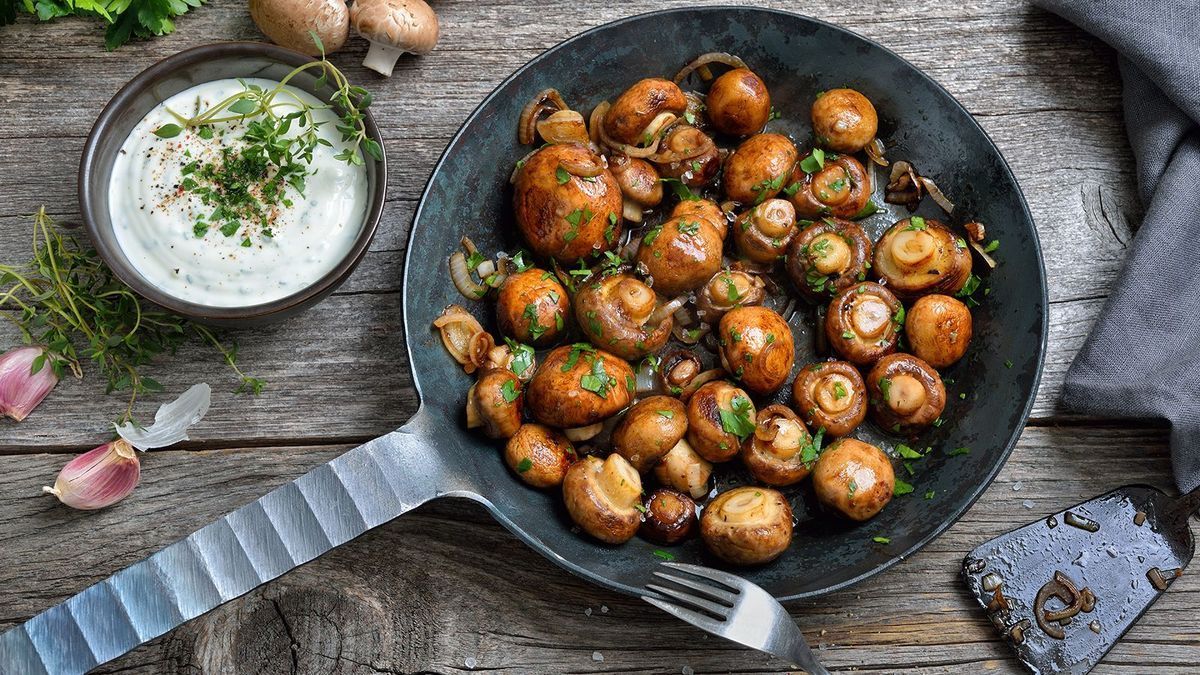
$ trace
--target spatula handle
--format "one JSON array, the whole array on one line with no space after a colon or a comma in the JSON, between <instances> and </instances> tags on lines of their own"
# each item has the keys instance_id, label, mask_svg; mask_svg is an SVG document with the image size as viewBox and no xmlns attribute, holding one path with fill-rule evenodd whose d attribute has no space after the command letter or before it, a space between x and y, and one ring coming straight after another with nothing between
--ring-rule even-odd
<instances>
[{"instance_id":1,"label":"spatula handle","mask_svg":"<svg viewBox=\"0 0 1200 675\"><path fill-rule=\"evenodd\" d=\"M84 673L287 572L447 491L437 454L429 446L418 422L354 449L204 527L194 533L0 635L0 675L50 675Z\"/></svg>"},{"instance_id":2,"label":"spatula handle","mask_svg":"<svg viewBox=\"0 0 1200 675\"><path fill-rule=\"evenodd\" d=\"M1181 496L1172 502L1170 517L1175 520L1186 522L1191 516L1200 512L1200 487L1186 494Z\"/></svg>"}]
</instances>

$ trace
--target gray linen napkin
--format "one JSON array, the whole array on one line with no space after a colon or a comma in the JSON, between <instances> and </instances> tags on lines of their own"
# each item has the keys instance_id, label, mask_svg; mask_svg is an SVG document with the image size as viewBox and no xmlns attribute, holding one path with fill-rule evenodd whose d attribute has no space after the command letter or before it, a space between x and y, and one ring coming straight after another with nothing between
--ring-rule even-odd
<instances>
[{"instance_id":1,"label":"gray linen napkin","mask_svg":"<svg viewBox=\"0 0 1200 675\"><path fill-rule=\"evenodd\" d=\"M1062 402L1075 411L1106 416L1166 419L1171 425L1172 458L1178 487L1185 492L1200 485L1200 148L1200 4L1195 0L1034 0L1035 4L1056 13L1098 37L1118 51L1127 131L1136 159L1140 195L1147 209L1128 259L1095 327L1067 373Z\"/></svg>"}]
</instances>

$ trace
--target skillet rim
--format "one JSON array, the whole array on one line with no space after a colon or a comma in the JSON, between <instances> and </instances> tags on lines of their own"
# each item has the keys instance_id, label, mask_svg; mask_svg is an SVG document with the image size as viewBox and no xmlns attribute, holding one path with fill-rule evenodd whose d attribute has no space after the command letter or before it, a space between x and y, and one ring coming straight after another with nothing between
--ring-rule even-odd
<instances>
[{"instance_id":1,"label":"skillet rim","mask_svg":"<svg viewBox=\"0 0 1200 675\"><path fill-rule=\"evenodd\" d=\"M1037 359L1031 388L1019 417L1020 423L1012 431L997 459L959 507L913 544L859 575L814 591L775 596L781 602L815 598L848 588L878 574L907 559L943 534L963 517L991 485L1010 457L1026 427L1038 394L1046 357L1049 323L1048 285L1044 257L1037 226L1020 185L1000 149L970 112L944 87L925 72L891 49L869 38L830 22L795 12L770 8L726 4L696 7L677 7L640 13L601 24L572 35L534 57L504 78L468 115L445 147L434 165L417 204L407 237L401 291L401 313L409 368L418 400L418 410L413 417L424 415L421 378L414 366L413 342L409 316L410 258L434 180L446 164L451 151L483 110L514 80L553 54L592 34L650 18L689 13L751 12L785 16L792 20L806 21L860 40L896 59L948 100L975 129L998 159L1004 176L1014 185L1018 204L1030 231L1030 241L1036 257L1041 307L1041 320ZM446 494L470 499L482 504L497 521L535 551L575 575L603 587L636 597L646 595L646 590L616 581L567 560L540 539L531 535L494 505L486 495L458 490Z\"/></svg>"}]
</instances>

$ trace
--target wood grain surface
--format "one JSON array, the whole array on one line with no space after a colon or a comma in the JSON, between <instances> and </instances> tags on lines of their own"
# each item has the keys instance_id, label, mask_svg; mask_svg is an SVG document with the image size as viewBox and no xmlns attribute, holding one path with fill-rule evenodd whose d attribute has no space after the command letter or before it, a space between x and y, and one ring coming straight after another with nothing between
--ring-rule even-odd
<instances>
[{"instance_id":1,"label":"wood grain surface","mask_svg":"<svg viewBox=\"0 0 1200 675\"><path fill-rule=\"evenodd\" d=\"M334 60L372 89L393 167L384 224L363 264L341 290L314 310L279 326L237 334L245 368L270 382L259 399L238 398L214 354L192 345L146 370L173 392L202 379L214 384L214 406L189 443L145 457L142 487L122 505L93 515L72 512L37 494L70 455L103 441L109 422L125 405L94 377L62 383L38 411L21 425L0 423L0 630L23 620L369 437L397 428L416 410L399 317L404 241L422 188L440 151L469 112L506 74L573 33L634 13L693 2L596 3L441 0L442 41L431 57L402 59L390 81L359 68L365 45L356 40ZM956 581L964 552L1003 531L1123 483L1172 484L1164 429L1069 416L1057 407L1063 374L1100 311L1140 218L1132 157L1123 132L1119 78L1111 51L1064 21L1015 0L812 1L807 3L761 2L833 21L890 47L932 76L961 101L995 140L1026 192L1044 248L1051 297L1049 354L1032 422L999 478L963 520L913 558L850 590L790 608L831 670L876 673L1018 673L1021 669ZM173 673L457 673L474 669L506 673L758 673L786 671L781 664L705 635L631 599L585 584L532 553L471 504L442 502L418 510L102 668L100 672ZM42 204L62 222L77 222L75 177L80 149L92 122L108 98L137 71L179 49L220 40L260 39L241 2L217 1L179 20L177 34L107 53L97 24L73 19L0 29L0 261L23 261L28 247L29 213ZM1200 658L1199 583L1186 574L1103 663L1096 673L1193 673ZM150 398L140 408L146 415L161 401Z\"/></svg>"}]
</instances>

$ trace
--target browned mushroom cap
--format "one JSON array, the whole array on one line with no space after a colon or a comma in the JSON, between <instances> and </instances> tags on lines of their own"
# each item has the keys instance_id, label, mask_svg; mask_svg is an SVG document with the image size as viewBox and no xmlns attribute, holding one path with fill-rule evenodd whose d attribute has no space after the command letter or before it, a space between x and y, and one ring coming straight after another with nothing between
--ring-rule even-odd
<instances>
[{"instance_id":1,"label":"browned mushroom cap","mask_svg":"<svg viewBox=\"0 0 1200 675\"><path fill-rule=\"evenodd\" d=\"M743 203L756 204L774 197L783 189L797 162L797 150L792 141L785 136L777 134L757 134L744 141L726 161L722 182L727 199Z\"/></svg>"},{"instance_id":2,"label":"browned mushroom cap","mask_svg":"<svg viewBox=\"0 0 1200 675\"><path fill-rule=\"evenodd\" d=\"M929 364L914 356L907 354L894 354L880 359L867 375L866 382L871 402L872 419L881 427L894 433L907 435L921 430L930 425L941 415L946 403L946 391L940 376Z\"/></svg>"},{"instance_id":3,"label":"browned mushroom cap","mask_svg":"<svg viewBox=\"0 0 1200 675\"><path fill-rule=\"evenodd\" d=\"M761 304L766 297L765 284L760 276L737 270L725 269L713 276L696 294L696 305L700 319L706 323L717 323L725 313L734 308Z\"/></svg>"},{"instance_id":4,"label":"browned mushroom cap","mask_svg":"<svg viewBox=\"0 0 1200 675\"><path fill-rule=\"evenodd\" d=\"M468 428L481 427L489 438L508 438L516 433L521 424L523 401L521 382L511 370L494 368L479 371L477 382L468 390L466 410Z\"/></svg>"},{"instance_id":5,"label":"browned mushroom cap","mask_svg":"<svg viewBox=\"0 0 1200 675\"><path fill-rule=\"evenodd\" d=\"M826 314L825 329L827 338L834 351L848 361L860 366L870 365L883 356L895 351L899 336L902 306L899 300L884 286L871 282L863 282L843 289L833 299Z\"/></svg>"},{"instance_id":6,"label":"browned mushroom cap","mask_svg":"<svg viewBox=\"0 0 1200 675\"><path fill-rule=\"evenodd\" d=\"M793 404L812 429L824 429L827 435L837 437L848 436L866 417L868 396L865 385L859 372L852 364L842 361L828 361L809 364L800 370L793 384Z\"/></svg>"},{"instance_id":7,"label":"browned mushroom cap","mask_svg":"<svg viewBox=\"0 0 1200 675\"><path fill-rule=\"evenodd\" d=\"M644 520L639 530L642 537L654 543L666 545L674 545L688 538L697 528L696 504L689 496L679 491L667 488L658 488L644 502Z\"/></svg>"},{"instance_id":8,"label":"browned mushroom cap","mask_svg":"<svg viewBox=\"0 0 1200 675\"><path fill-rule=\"evenodd\" d=\"M691 447L703 458L712 462L722 462L730 460L738 453L741 441L750 436L754 431L756 416L754 404L746 392L726 381L719 380L706 383L699 387L687 402L688 424L687 439Z\"/></svg>"},{"instance_id":9,"label":"browned mushroom cap","mask_svg":"<svg viewBox=\"0 0 1200 675\"><path fill-rule=\"evenodd\" d=\"M623 213L626 220L641 223L644 208L652 208L661 203L663 196L663 189L658 172L652 164L644 159L634 158L615 152L610 158L610 168L620 187L624 200Z\"/></svg>"},{"instance_id":10,"label":"browned mushroom cap","mask_svg":"<svg viewBox=\"0 0 1200 675\"><path fill-rule=\"evenodd\" d=\"M550 144L537 151L518 169L514 186L514 209L517 226L532 249L539 255L570 263L616 245L621 235L623 203L620 186L605 165L605 160L583 144Z\"/></svg>"},{"instance_id":11,"label":"browned mushroom cap","mask_svg":"<svg viewBox=\"0 0 1200 675\"><path fill-rule=\"evenodd\" d=\"M736 68L723 74L712 83L705 100L708 118L714 127L722 133L734 136L746 136L760 131L770 118L771 112L771 99L767 88L762 79L747 68Z\"/></svg>"},{"instance_id":12,"label":"browned mushroom cap","mask_svg":"<svg viewBox=\"0 0 1200 675\"><path fill-rule=\"evenodd\" d=\"M877 134L878 124L877 112L869 100L855 89L832 89L819 94L812 106L811 113L813 128L819 144L837 152L852 153L860 151L873 141Z\"/></svg>"},{"instance_id":13,"label":"browned mushroom cap","mask_svg":"<svg viewBox=\"0 0 1200 675\"><path fill-rule=\"evenodd\" d=\"M611 439L613 450L624 457L640 472L644 473L654 468L658 463L685 435L687 428L687 416L685 406L677 399L667 396L651 396L633 405L612 432Z\"/></svg>"},{"instance_id":14,"label":"browned mushroom cap","mask_svg":"<svg viewBox=\"0 0 1200 675\"><path fill-rule=\"evenodd\" d=\"M872 191L870 175L859 161L848 155L827 155L820 161L810 155L799 162L786 184L786 193L800 218L814 218L826 215L843 218L855 217L863 213L870 199ZM804 169L815 169L811 174Z\"/></svg>"},{"instance_id":15,"label":"browned mushroom cap","mask_svg":"<svg viewBox=\"0 0 1200 675\"><path fill-rule=\"evenodd\" d=\"M953 294L961 289L971 275L972 259L965 242L940 221L914 216L898 222L886 231L875 245L873 271L899 298L912 299L924 294L937 293Z\"/></svg>"},{"instance_id":16,"label":"browned mushroom cap","mask_svg":"<svg viewBox=\"0 0 1200 675\"><path fill-rule=\"evenodd\" d=\"M812 474L812 481L818 500L826 506L855 521L865 521L880 512L893 497L895 482L894 471L887 456L877 447L856 439L846 438L838 441L825 449L818 460Z\"/></svg>"},{"instance_id":17,"label":"browned mushroom cap","mask_svg":"<svg viewBox=\"0 0 1200 675\"><path fill-rule=\"evenodd\" d=\"M611 454L605 461L591 455L573 463L567 471L563 484L564 501L572 520L590 535L606 543L621 544L635 536L641 521L640 517L641 477L621 455Z\"/></svg>"},{"instance_id":18,"label":"browned mushroom cap","mask_svg":"<svg viewBox=\"0 0 1200 675\"><path fill-rule=\"evenodd\" d=\"M643 265L652 279L654 290L668 297L673 297L697 288L707 281L721 268L723 248L723 243L720 232L706 218L683 216L670 219L661 225L651 229L642 237L642 243L638 250L637 261Z\"/></svg>"},{"instance_id":19,"label":"browned mushroom cap","mask_svg":"<svg viewBox=\"0 0 1200 675\"><path fill-rule=\"evenodd\" d=\"M810 301L820 302L834 293L866 279L866 272L870 265L871 243L869 236L855 222L827 217L811 224L797 233L788 246L786 261L786 270L796 289Z\"/></svg>"},{"instance_id":20,"label":"browned mushroom cap","mask_svg":"<svg viewBox=\"0 0 1200 675\"><path fill-rule=\"evenodd\" d=\"M758 411L755 433L743 442L741 453L743 462L757 481L773 486L786 486L798 483L807 477L817 457L817 449L813 446L812 438L799 417L786 406L775 404Z\"/></svg>"},{"instance_id":21,"label":"browned mushroom cap","mask_svg":"<svg viewBox=\"0 0 1200 675\"><path fill-rule=\"evenodd\" d=\"M725 369L736 377L746 389L757 394L771 393L782 386L790 375L794 360L794 343L790 328L785 320L774 310L761 306L735 308L722 317L719 328L720 358Z\"/></svg>"},{"instance_id":22,"label":"browned mushroom cap","mask_svg":"<svg viewBox=\"0 0 1200 675\"><path fill-rule=\"evenodd\" d=\"M905 322L905 331L909 348L915 355L938 369L947 367L958 361L964 354L972 338L973 324L970 310L964 303L950 296L934 294L921 297L907 311Z\"/></svg>"},{"instance_id":23,"label":"browned mushroom cap","mask_svg":"<svg viewBox=\"0 0 1200 675\"><path fill-rule=\"evenodd\" d=\"M568 468L576 459L576 454L570 442L561 432L533 422L522 425L508 441L505 448L505 462L525 482L533 487L544 488L557 486L561 484Z\"/></svg>"},{"instance_id":24,"label":"browned mushroom cap","mask_svg":"<svg viewBox=\"0 0 1200 675\"><path fill-rule=\"evenodd\" d=\"M690 494L695 499L703 498L709 491L709 483L713 468L712 464L698 454L685 439L678 442L662 459L654 470L655 476L660 483L676 490Z\"/></svg>"},{"instance_id":25,"label":"browned mushroom cap","mask_svg":"<svg viewBox=\"0 0 1200 675\"><path fill-rule=\"evenodd\" d=\"M772 263L783 256L790 241L796 233L796 214L793 205L784 199L768 199L740 216L733 229L734 241L741 256L754 262L763 263Z\"/></svg>"},{"instance_id":26,"label":"browned mushroom cap","mask_svg":"<svg viewBox=\"0 0 1200 675\"><path fill-rule=\"evenodd\" d=\"M649 157L663 176L667 178L678 180L691 187L699 187L711 182L716 176L720 168L720 157L718 149L713 139L699 129L688 124L676 124L667 131L660 144L658 153Z\"/></svg>"},{"instance_id":27,"label":"browned mushroom cap","mask_svg":"<svg viewBox=\"0 0 1200 675\"><path fill-rule=\"evenodd\" d=\"M791 508L785 497L774 489L747 486L732 489L719 495L704 509L700 524L701 536L707 548L714 554L729 563L740 565L753 565L768 562L783 553L791 543L793 528Z\"/></svg>"},{"instance_id":28,"label":"browned mushroom cap","mask_svg":"<svg viewBox=\"0 0 1200 675\"><path fill-rule=\"evenodd\" d=\"M714 201L706 199L685 199L677 204L672 210L669 218L685 218L690 219L703 218L709 221L719 232L722 240L726 236L729 224L726 215Z\"/></svg>"},{"instance_id":29,"label":"browned mushroom cap","mask_svg":"<svg viewBox=\"0 0 1200 675\"><path fill-rule=\"evenodd\" d=\"M637 360L662 348L670 337L674 321L669 311L654 322L657 299L655 292L643 282L627 274L616 274L587 282L575 295L575 309L577 322L590 341L627 360Z\"/></svg>"},{"instance_id":30,"label":"browned mushroom cap","mask_svg":"<svg viewBox=\"0 0 1200 675\"><path fill-rule=\"evenodd\" d=\"M604 120L605 129L610 139L629 145L636 145L640 143L647 126L662 113L682 114L686 108L687 101L681 89L671 81L657 78L647 78L637 82L618 97L606 114Z\"/></svg>"},{"instance_id":31,"label":"browned mushroom cap","mask_svg":"<svg viewBox=\"0 0 1200 675\"><path fill-rule=\"evenodd\" d=\"M703 371L703 364L693 350L676 349L662 358L656 369L659 388L672 396L679 396L693 379Z\"/></svg>"},{"instance_id":32,"label":"browned mushroom cap","mask_svg":"<svg viewBox=\"0 0 1200 675\"><path fill-rule=\"evenodd\" d=\"M559 347L548 353L526 389L526 402L531 414L537 421L557 428L570 429L589 426L607 419L626 407L630 402L637 382L628 363L616 356L583 343Z\"/></svg>"},{"instance_id":33,"label":"browned mushroom cap","mask_svg":"<svg viewBox=\"0 0 1200 675\"><path fill-rule=\"evenodd\" d=\"M570 310L567 292L554 276L541 269L533 268L506 277L497 296L496 310L497 325L501 333L517 341L538 346L547 346L556 343L565 330L565 320Z\"/></svg>"}]
</instances>

